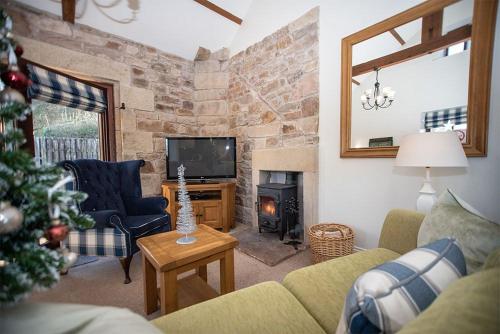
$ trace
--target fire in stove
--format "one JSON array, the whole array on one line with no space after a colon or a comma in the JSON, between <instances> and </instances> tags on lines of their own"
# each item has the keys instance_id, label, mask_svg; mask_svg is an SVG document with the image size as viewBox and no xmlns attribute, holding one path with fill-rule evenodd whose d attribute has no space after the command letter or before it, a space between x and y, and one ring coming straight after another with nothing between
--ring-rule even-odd
<instances>
[{"instance_id":1,"label":"fire in stove","mask_svg":"<svg viewBox=\"0 0 500 334\"><path fill-rule=\"evenodd\" d=\"M275 216L276 214L276 208L274 199L270 197L262 196L261 199L261 212L266 215L269 216Z\"/></svg>"}]
</instances>

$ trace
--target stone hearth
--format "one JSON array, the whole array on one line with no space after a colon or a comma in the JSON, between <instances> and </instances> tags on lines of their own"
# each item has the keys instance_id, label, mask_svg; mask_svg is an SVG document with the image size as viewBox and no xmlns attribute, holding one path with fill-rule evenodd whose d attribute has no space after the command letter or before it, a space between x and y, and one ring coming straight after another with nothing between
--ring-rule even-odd
<instances>
[{"instance_id":1,"label":"stone hearth","mask_svg":"<svg viewBox=\"0 0 500 334\"><path fill-rule=\"evenodd\" d=\"M252 150L252 197L254 204L257 200L257 185L266 180L261 180L263 173L260 171L280 171L301 172L303 181L302 190L303 188L303 206L304 242L308 244L307 231L310 225L318 223L317 201L318 179L318 150L317 146L307 146L303 147L281 148L256 150ZM257 212L253 210L252 226L257 227L258 223Z\"/></svg>"}]
</instances>

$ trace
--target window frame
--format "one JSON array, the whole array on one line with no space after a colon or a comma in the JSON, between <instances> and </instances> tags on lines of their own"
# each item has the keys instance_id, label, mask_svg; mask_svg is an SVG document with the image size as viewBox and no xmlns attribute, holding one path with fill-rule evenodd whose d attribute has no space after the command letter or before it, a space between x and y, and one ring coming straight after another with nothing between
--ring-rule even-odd
<instances>
[{"instance_id":1,"label":"window frame","mask_svg":"<svg viewBox=\"0 0 500 334\"><path fill-rule=\"evenodd\" d=\"M98 124L99 130L100 156L100 160L107 161L116 161L115 113L114 100L114 86L110 83L85 79L41 64L22 58L18 62L19 68L25 75L29 75L27 67L27 64L31 64L83 83L105 91L107 99L107 110L103 113L99 113ZM33 116L30 114L25 121L18 122L18 126L23 132L27 142L21 147L29 152L34 156L35 152L33 129ZM22 92L29 104L32 100L28 98L27 91Z\"/></svg>"}]
</instances>

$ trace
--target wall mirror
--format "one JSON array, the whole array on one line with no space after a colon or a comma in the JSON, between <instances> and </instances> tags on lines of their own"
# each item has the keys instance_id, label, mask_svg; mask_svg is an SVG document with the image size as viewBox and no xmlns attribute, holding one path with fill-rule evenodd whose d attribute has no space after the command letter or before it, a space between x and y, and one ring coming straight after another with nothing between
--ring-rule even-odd
<instances>
[{"instance_id":1,"label":"wall mirror","mask_svg":"<svg viewBox=\"0 0 500 334\"><path fill-rule=\"evenodd\" d=\"M342 39L341 136L341 157L396 157L399 141L407 134L418 132L455 131L461 140L467 156L486 156L487 132L493 45L497 4L498 0L430 0Z\"/></svg>"}]
</instances>

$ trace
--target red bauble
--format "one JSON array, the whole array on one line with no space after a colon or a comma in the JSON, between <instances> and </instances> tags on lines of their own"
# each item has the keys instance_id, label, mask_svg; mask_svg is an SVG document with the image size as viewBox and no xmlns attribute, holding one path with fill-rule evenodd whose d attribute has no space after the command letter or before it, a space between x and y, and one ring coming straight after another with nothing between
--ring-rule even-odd
<instances>
[{"instance_id":1,"label":"red bauble","mask_svg":"<svg viewBox=\"0 0 500 334\"><path fill-rule=\"evenodd\" d=\"M17 45L14 51L16 55L18 58L21 57L24 51L22 47L19 45Z\"/></svg>"},{"instance_id":2,"label":"red bauble","mask_svg":"<svg viewBox=\"0 0 500 334\"><path fill-rule=\"evenodd\" d=\"M15 71L9 70L11 71L4 72L1 76L1 78L5 84L17 90L22 90L26 89L27 86L31 84L31 82L25 74L19 71Z\"/></svg>"},{"instance_id":3,"label":"red bauble","mask_svg":"<svg viewBox=\"0 0 500 334\"><path fill-rule=\"evenodd\" d=\"M60 224L62 225L56 225L49 228L46 233L49 240L50 241L55 241L59 242L64 240L66 238L69 231L68 226L64 225Z\"/></svg>"}]
</instances>

